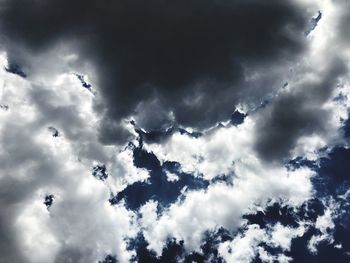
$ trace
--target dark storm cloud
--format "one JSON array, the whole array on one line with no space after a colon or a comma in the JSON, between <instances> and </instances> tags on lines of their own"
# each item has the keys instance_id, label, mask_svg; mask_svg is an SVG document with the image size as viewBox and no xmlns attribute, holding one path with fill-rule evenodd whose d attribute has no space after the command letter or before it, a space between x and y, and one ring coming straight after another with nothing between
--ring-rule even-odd
<instances>
[{"instance_id":1,"label":"dark storm cloud","mask_svg":"<svg viewBox=\"0 0 350 263\"><path fill-rule=\"evenodd\" d=\"M321 107L329 99L338 82L338 80L347 70L343 60L339 58L335 58L328 62L326 69L318 73L317 79L307 80L297 85L289 92L284 93L277 97L273 103L263 114L258 121L256 133L256 150L260 153L261 157L267 160L275 160L287 157L299 138L306 135L310 135L317 132L322 134L327 129L329 118L331 113Z\"/></svg>"},{"instance_id":2,"label":"dark storm cloud","mask_svg":"<svg viewBox=\"0 0 350 263\"><path fill-rule=\"evenodd\" d=\"M148 126L147 120L151 123L151 127L163 125L168 112L172 111L176 120L180 125L204 128L224 119L229 119L240 92L248 85L245 74L260 67L264 68L291 60L303 50L303 33L310 17L292 1L281 1L277 0L265 1L252 0L188 1L167 1L155 0L149 1L131 0L127 1L57 0L48 1L20 0L8 0L2 2L1 13L1 29L7 40L10 57L15 57L18 62L18 52L14 52L14 44L31 52L38 53L51 48L58 42L67 40L77 44L75 48L83 60L92 61L98 70L99 84L107 111L101 127L101 140L107 143L123 140L127 136L120 124L120 120L138 111L143 111L156 100L162 105L162 109L154 113L159 123L154 123L153 116L147 116L142 125ZM267 88L254 84L257 89Z\"/></svg>"}]
</instances>

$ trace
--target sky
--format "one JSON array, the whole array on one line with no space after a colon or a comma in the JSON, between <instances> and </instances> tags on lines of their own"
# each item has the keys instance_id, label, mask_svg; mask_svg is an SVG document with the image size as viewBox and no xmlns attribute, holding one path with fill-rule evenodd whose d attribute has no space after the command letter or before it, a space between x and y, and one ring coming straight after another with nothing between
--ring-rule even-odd
<instances>
[{"instance_id":1,"label":"sky","mask_svg":"<svg viewBox=\"0 0 350 263\"><path fill-rule=\"evenodd\" d=\"M350 262L350 45L350 2L346 0L175 0L103 0L0 0L0 263L91 263L140 262L147 263L204 262L229 263Z\"/></svg>"}]
</instances>

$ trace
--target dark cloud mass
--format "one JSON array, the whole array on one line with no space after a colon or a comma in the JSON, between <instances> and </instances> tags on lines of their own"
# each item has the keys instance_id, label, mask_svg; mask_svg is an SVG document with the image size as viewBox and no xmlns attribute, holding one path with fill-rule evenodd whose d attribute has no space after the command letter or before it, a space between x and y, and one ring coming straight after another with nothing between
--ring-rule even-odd
<instances>
[{"instance_id":1,"label":"dark cloud mass","mask_svg":"<svg viewBox=\"0 0 350 263\"><path fill-rule=\"evenodd\" d=\"M158 0L148 1L133 0L129 1L34 1L12 0L3 1L1 11L1 30L10 41L31 52L39 52L49 49L62 40L69 40L77 44L76 50L82 58L92 61L98 70L99 85L107 108L105 120L101 127L101 139L107 143L122 139L126 137L118 126L121 119L134 113L138 105L142 104L141 112L156 98L166 112L172 111L177 122L183 125L203 128L230 117L238 100L238 93L249 86L244 74L259 67L266 67L291 60L303 49L302 36L309 18L305 12L292 1L223 0L217 1L162 1ZM17 53L13 52L9 55L15 58ZM267 89L258 85L258 89Z\"/></svg>"},{"instance_id":2,"label":"dark cloud mass","mask_svg":"<svg viewBox=\"0 0 350 263\"><path fill-rule=\"evenodd\" d=\"M323 133L328 125L329 117L330 112L321 107L330 97L334 89L338 83L339 78L345 74L347 69L342 59L335 58L327 64L326 69L322 72L319 79L309 81L309 80L304 81L295 87L293 91L284 93L275 99L274 104L265 110L265 116L259 119L257 129L256 147L262 158L269 160L274 160L288 157L290 151L300 137L314 133Z\"/></svg>"}]
</instances>

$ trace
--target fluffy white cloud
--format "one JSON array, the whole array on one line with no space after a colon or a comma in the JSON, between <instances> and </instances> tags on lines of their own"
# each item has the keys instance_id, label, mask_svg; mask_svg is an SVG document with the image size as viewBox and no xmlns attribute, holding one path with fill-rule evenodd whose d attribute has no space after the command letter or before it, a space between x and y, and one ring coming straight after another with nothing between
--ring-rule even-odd
<instances>
[{"instance_id":1,"label":"fluffy white cloud","mask_svg":"<svg viewBox=\"0 0 350 263\"><path fill-rule=\"evenodd\" d=\"M96 130L98 119L92 108L93 94L81 87L75 76L69 73L50 79L46 79L44 84L32 79L26 80L0 69L1 103L8 105L8 111L0 110L0 140L1 144L0 157L0 186L2 212L1 217L2 250L0 258L1 262L96 262L103 259L108 254L116 254L121 262L128 262L134 252L126 250L126 238L134 237L138 231L135 213L126 209L122 203L115 206L109 205L110 191L123 187L131 180L140 180L148 177L148 172L134 167L130 148L122 151L114 147L101 145L98 141ZM105 183L91 176L91 169L95 162L106 162L110 176ZM43 202L47 194L54 194L53 204L48 211ZM53 137L48 127L52 126L59 131L58 137ZM6 65L6 55L1 54L1 69ZM14 250L6 251L6 246Z\"/></svg>"},{"instance_id":2,"label":"fluffy white cloud","mask_svg":"<svg viewBox=\"0 0 350 263\"><path fill-rule=\"evenodd\" d=\"M334 229L335 225L333 221L333 217L335 217L336 210L337 208L335 203L331 203L322 216L317 217L316 223L315 224L315 228L321 233L312 236L308 243L308 247L311 253L317 254L317 247L320 242L326 241L330 243L334 243L332 232Z\"/></svg>"},{"instance_id":3,"label":"fluffy white cloud","mask_svg":"<svg viewBox=\"0 0 350 263\"><path fill-rule=\"evenodd\" d=\"M293 259L282 253L274 256L269 254L262 246L263 243L274 247L279 247L285 251L289 251L292 239L297 237L303 235L305 229L303 227L295 228L287 227L283 226L279 223L266 229L262 229L257 225L250 225L244 228L243 229L243 233L239 234L231 241L227 241L219 245L219 253L227 263L236 262L243 263L250 262L258 256L263 262L289 262Z\"/></svg>"},{"instance_id":4,"label":"fluffy white cloud","mask_svg":"<svg viewBox=\"0 0 350 263\"><path fill-rule=\"evenodd\" d=\"M279 201L283 200L287 204L293 206L297 206L301 204L312 196L312 186L310 180L313 172L308 169L300 169L293 171L287 171L287 169L282 167L264 167L255 157L250 157L235 164L233 185L222 183L211 184L207 190L193 191L189 191L185 193L184 200L180 200L165 210L159 218L155 214L150 218L154 219L152 224L148 223L144 228L145 237L149 243L149 248L155 250L158 254L162 251L162 247L167 238L172 237L185 241L185 246L190 250L198 250L202 240L204 232L208 230L214 230L220 226L230 230L234 231L243 224L242 215L250 211L256 209L258 205L264 206L272 200Z\"/></svg>"},{"instance_id":5,"label":"fluffy white cloud","mask_svg":"<svg viewBox=\"0 0 350 263\"><path fill-rule=\"evenodd\" d=\"M229 263L235 262L240 263L250 262L254 259L258 252L258 245L265 237L265 231L261 229L256 225L250 225L243 235L238 235L233 241L220 244L219 251L220 255ZM261 253L265 253L262 250Z\"/></svg>"},{"instance_id":6,"label":"fluffy white cloud","mask_svg":"<svg viewBox=\"0 0 350 263\"><path fill-rule=\"evenodd\" d=\"M285 227L279 223L277 223L272 229L270 243L274 245L274 246L281 247L284 251L289 251L291 247L291 242L293 238L304 235L305 230L305 228L302 224L301 226L297 228Z\"/></svg>"}]
</instances>

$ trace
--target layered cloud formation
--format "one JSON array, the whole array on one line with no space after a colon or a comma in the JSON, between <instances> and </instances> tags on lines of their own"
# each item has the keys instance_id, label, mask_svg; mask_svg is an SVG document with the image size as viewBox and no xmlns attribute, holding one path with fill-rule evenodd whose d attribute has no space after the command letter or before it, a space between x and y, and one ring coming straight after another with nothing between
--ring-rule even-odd
<instances>
[{"instance_id":1,"label":"layered cloud formation","mask_svg":"<svg viewBox=\"0 0 350 263\"><path fill-rule=\"evenodd\" d=\"M0 262L9 262L307 262L346 262L350 259L349 160L350 121L348 115L350 104L349 66L349 1L259 1L255 0L189 1L81 1L1 0L0 5L1 47L0 72Z\"/></svg>"}]
</instances>

